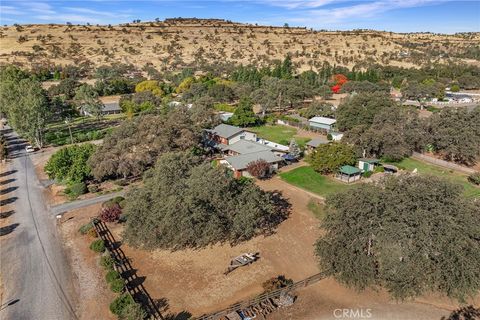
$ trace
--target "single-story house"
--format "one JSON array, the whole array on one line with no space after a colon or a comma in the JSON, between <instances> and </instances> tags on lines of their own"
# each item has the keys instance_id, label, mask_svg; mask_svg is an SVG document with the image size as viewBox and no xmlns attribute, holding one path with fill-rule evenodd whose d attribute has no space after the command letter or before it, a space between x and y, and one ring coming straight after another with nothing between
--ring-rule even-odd
<instances>
[{"instance_id":1,"label":"single-story house","mask_svg":"<svg viewBox=\"0 0 480 320\"><path fill-rule=\"evenodd\" d=\"M207 140L210 140L218 144L229 145L241 140L257 141L257 135L254 133L239 127L229 125L225 124L221 124L210 130L205 130L207 136Z\"/></svg>"},{"instance_id":2,"label":"single-story house","mask_svg":"<svg viewBox=\"0 0 480 320\"><path fill-rule=\"evenodd\" d=\"M286 151L278 149L273 148L267 145L262 144L255 142L247 140L241 140L232 144L222 147L222 151L227 153L229 155L236 155L254 153L266 151L272 152L278 156L281 156L288 152L288 147Z\"/></svg>"},{"instance_id":3,"label":"single-story house","mask_svg":"<svg viewBox=\"0 0 480 320\"><path fill-rule=\"evenodd\" d=\"M364 158L360 158L358 164L358 168L363 171L361 172L366 172L373 171L375 168L375 166L379 165L379 161L378 159Z\"/></svg>"},{"instance_id":4,"label":"single-story house","mask_svg":"<svg viewBox=\"0 0 480 320\"><path fill-rule=\"evenodd\" d=\"M330 142L326 139L318 137L319 138L314 138L307 142L306 145L305 153L308 154L310 153L320 145L327 144Z\"/></svg>"},{"instance_id":5,"label":"single-story house","mask_svg":"<svg viewBox=\"0 0 480 320\"><path fill-rule=\"evenodd\" d=\"M102 109L101 113L102 115L115 114L120 114L122 111L120 107L118 102L112 102L108 103L104 103ZM93 114L89 112L86 108L82 107L80 108L80 112L82 115L89 116L94 116Z\"/></svg>"},{"instance_id":6,"label":"single-story house","mask_svg":"<svg viewBox=\"0 0 480 320\"><path fill-rule=\"evenodd\" d=\"M348 183L356 181L360 179L361 177L361 170L355 167L349 165L345 165L340 168L338 172L335 176L337 179Z\"/></svg>"},{"instance_id":7,"label":"single-story house","mask_svg":"<svg viewBox=\"0 0 480 320\"><path fill-rule=\"evenodd\" d=\"M329 131L333 130L336 120L332 118L322 117L317 116L308 120L310 127L314 129L319 129Z\"/></svg>"},{"instance_id":8,"label":"single-story house","mask_svg":"<svg viewBox=\"0 0 480 320\"><path fill-rule=\"evenodd\" d=\"M254 161L263 160L270 164L270 173L277 171L280 163L284 161L282 158L274 154L273 152L267 150L263 151L238 155L226 157L220 160L219 163L225 165L232 170L233 170L235 178L246 177L251 177L247 170L248 165Z\"/></svg>"}]
</instances>

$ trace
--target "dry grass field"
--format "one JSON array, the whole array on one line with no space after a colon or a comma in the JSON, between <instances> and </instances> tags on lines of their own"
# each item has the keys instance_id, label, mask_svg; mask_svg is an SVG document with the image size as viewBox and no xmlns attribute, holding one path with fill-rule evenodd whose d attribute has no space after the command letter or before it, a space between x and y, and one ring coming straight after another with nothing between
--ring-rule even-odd
<instances>
[{"instance_id":1,"label":"dry grass field","mask_svg":"<svg viewBox=\"0 0 480 320\"><path fill-rule=\"evenodd\" d=\"M289 28L249 25L220 20L180 19L169 19L159 22L134 23L111 26L65 25L56 24L4 26L0 28L0 63L15 63L26 67L60 65L87 63L96 66L114 63L130 63L140 69L147 65L152 65L160 70L177 69L194 62L204 61L208 62L219 61L247 64L267 64L275 60L281 60L289 53L300 71L321 66L324 62L351 67L358 64L367 63L413 67L417 67L429 62L446 62L447 55L452 60L459 60L465 49L480 43L480 33L441 35L426 33L403 34L375 31L315 31L304 28ZM479 63L475 60L462 59L468 63Z\"/></svg>"}]
</instances>

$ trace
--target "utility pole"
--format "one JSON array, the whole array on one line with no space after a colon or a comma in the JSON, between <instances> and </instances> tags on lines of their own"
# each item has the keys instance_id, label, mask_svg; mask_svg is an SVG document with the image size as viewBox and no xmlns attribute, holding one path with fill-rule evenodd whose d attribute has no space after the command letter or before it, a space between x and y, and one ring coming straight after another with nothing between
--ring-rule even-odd
<instances>
[{"instance_id":1,"label":"utility pole","mask_svg":"<svg viewBox=\"0 0 480 320\"><path fill-rule=\"evenodd\" d=\"M65 121L66 125L67 124L69 131L71 143L72 144L74 143L71 129L69 118L66 118Z\"/></svg>"}]
</instances>

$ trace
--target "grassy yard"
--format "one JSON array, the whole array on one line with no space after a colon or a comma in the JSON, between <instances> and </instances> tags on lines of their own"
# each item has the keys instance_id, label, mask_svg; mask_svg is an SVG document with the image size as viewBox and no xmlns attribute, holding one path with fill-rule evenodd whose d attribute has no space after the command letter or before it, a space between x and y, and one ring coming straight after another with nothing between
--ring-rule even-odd
<instances>
[{"instance_id":1,"label":"grassy yard","mask_svg":"<svg viewBox=\"0 0 480 320\"><path fill-rule=\"evenodd\" d=\"M287 172L280 173L280 178L291 184L317 194L324 197L337 192L345 190L351 187L351 186L335 180L334 178L325 176L320 174L316 172L312 168L308 166L300 167Z\"/></svg>"},{"instance_id":2,"label":"grassy yard","mask_svg":"<svg viewBox=\"0 0 480 320\"><path fill-rule=\"evenodd\" d=\"M124 119L125 119L125 115L121 114L109 115L103 117L99 120L91 117L79 117L72 120L69 124L72 132L73 140L76 143L101 139ZM69 126L63 121L57 121L47 125L47 129L45 133L45 137L46 143L55 146L70 144L71 140L69 130Z\"/></svg>"},{"instance_id":3,"label":"grassy yard","mask_svg":"<svg viewBox=\"0 0 480 320\"><path fill-rule=\"evenodd\" d=\"M256 133L257 133L258 137L262 138L278 143L285 145L289 145L291 138L293 137L299 145L303 147L307 142L311 140L310 138L301 137L297 136L297 129L292 127L281 125L263 125L265 126L253 127L248 129Z\"/></svg>"},{"instance_id":4,"label":"grassy yard","mask_svg":"<svg viewBox=\"0 0 480 320\"><path fill-rule=\"evenodd\" d=\"M392 163L402 169L405 169L409 171L413 171L416 168L419 173L424 174L429 174L443 177L460 184L464 186L465 191L464 192L466 196L471 197L480 197L480 188L473 185L467 179L467 175L451 170L431 164L426 163L412 158L408 158L401 161L402 162Z\"/></svg>"}]
</instances>

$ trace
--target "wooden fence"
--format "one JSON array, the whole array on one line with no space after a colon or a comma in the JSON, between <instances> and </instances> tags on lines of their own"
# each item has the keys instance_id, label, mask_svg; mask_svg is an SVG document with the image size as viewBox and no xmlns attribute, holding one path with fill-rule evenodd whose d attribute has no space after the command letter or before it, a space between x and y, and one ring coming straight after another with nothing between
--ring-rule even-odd
<instances>
[{"instance_id":1,"label":"wooden fence","mask_svg":"<svg viewBox=\"0 0 480 320\"><path fill-rule=\"evenodd\" d=\"M115 268L120 274L125 283L126 293L132 297L134 301L142 305L144 309L148 314L151 317L155 319L164 319L157 306L146 290L142 283L142 279L138 277L135 270L132 266L129 259L125 256L124 252L120 249L119 244L115 239L105 223L96 219L91 221L99 237L104 241L107 251L115 262Z\"/></svg>"},{"instance_id":2,"label":"wooden fence","mask_svg":"<svg viewBox=\"0 0 480 320\"><path fill-rule=\"evenodd\" d=\"M292 285L259 295L254 298L242 301L234 304L225 309L209 314L203 315L196 319L199 320L215 320L227 315L233 312L237 312L247 308L251 306L259 304L270 299L277 298L286 293L293 291L293 290L305 287L315 283L327 277L325 272L321 272L305 279L294 283Z\"/></svg>"}]
</instances>

